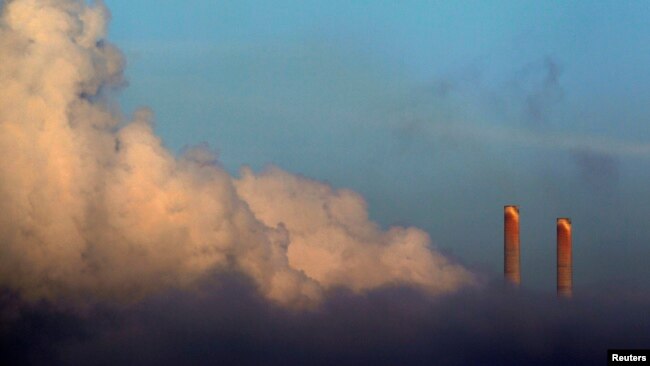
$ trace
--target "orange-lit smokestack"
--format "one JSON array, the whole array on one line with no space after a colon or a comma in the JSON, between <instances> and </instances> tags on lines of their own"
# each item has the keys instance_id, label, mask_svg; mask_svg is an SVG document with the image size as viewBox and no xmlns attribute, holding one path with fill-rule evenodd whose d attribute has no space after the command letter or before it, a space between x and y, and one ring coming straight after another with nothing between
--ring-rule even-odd
<instances>
[{"instance_id":1,"label":"orange-lit smokestack","mask_svg":"<svg viewBox=\"0 0 650 366\"><path fill-rule=\"evenodd\" d=\"M504 273L506 281L517 286L521 283L520 266L520 245L519 222L519 206L509 205L504 207Z\"/></svg>"},{"instance_id":2,"label":"orange-lit smokestack","mask_svg":"<svg viewBox=\"0 0 650 366\"><path fill-rule=\"evenodd\" d=\"M557 290L558 296L568 297L572 297L572 245L571 220L568 218L557 218Z\"/></svg>"}]
</instances>

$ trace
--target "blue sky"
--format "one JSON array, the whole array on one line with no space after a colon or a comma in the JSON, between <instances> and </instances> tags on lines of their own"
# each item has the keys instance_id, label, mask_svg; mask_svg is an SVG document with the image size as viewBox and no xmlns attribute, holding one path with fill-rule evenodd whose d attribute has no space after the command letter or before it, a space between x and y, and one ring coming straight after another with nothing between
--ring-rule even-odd
<instances>
[{"instance_id":1,"label":"blue sky","mask_svg":"<svg viewBox=\"0 0 650 366\"><path fill-rule=\"evenodd\" d=\"M156 129L170 148L178 152L187 146L205 142L218 151L223 164L234 174L245 163L257 170L269 164L360 192L368 200L370 215L383 225L413 224L429 231L434 243L467 264L498 275L502 265L502 205L519 203L522 214L522 275L525 286L551 292L555 282L555 217L571 216L574 223L574 279L577 291L603 281L647 288L650 229L646 223L650 210L649 173L650 111L650 4L646 2L405 1L275 1L139 1L105 0L113 15L109 37L126 53L128 86L119 97L127 114L139 106L149 106L156 114Z\"/></svg>"}]
</instances>

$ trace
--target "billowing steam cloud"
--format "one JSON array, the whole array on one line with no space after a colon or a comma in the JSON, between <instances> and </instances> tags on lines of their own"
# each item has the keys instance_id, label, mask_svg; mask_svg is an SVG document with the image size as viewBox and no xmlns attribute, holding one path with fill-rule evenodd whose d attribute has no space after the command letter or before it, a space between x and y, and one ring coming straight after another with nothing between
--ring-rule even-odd
<instances>
[{"instance_id":1,"label":"billowing steam cloud","mask_svg":"<svg viewBox=\"0 0 650 366\"><path fill-rule=\"evenodd\" d=\"M258 175L245 168L240 179L232 178L206 149L196 148L177 158L164 148L151 127L151 113L142 109L130 122L123 122L109 92L122 85L123 59L119 51L104 39L108 12L101 3L90 6L81 0L13 0L1 5L0 40L0 286L20 292L26 299L137 299L156 290L171 287L187 287L217 271L237 270L250 277L264 296L284 305L299 305L317 303L326 289L340 286L361 291L392 284L411 284L435 294L450 291L473 281L471 273L429 248L431 242L425 232L412 228L393 228L385 232L369 220L363 199L351 191L339 190L272 168Z\"/></svg>"}]
</instances>

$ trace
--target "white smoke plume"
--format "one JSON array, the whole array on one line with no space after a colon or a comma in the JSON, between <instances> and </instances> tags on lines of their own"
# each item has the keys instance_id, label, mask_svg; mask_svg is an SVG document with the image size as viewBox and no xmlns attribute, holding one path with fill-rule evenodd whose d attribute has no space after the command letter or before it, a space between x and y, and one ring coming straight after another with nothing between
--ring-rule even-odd
<instances>
[{"instance_id":1,"label":"white smoke plume","mask_svg":"<svg viewBox=\"0 0 650 366\"><path fill-rule=\"evenodd\" d=\"M364 200L352 191L340 190L272 168L258 175L245 168L240 179L232 178L206 149L196 148L177 158L164 148L151 127L151 113L143 109L130 121L123 121L110 93L123 85L122 71L124 64L120 51L104 40L109 11L100 3L89 5L84 0L15 0L2 3L0 30L0 286L19 292L25 299L115 299L133 301L160 289L191 286L217 270L237 270L249 276L266 298L291 307L317 303L326 289L341 287L361 291L393 284L415 285L433 294L448 292L473 282L473 274L431 249L429 235L415 228L393 228L385 232L368 219Z\"/></svg>"}]
</instances>

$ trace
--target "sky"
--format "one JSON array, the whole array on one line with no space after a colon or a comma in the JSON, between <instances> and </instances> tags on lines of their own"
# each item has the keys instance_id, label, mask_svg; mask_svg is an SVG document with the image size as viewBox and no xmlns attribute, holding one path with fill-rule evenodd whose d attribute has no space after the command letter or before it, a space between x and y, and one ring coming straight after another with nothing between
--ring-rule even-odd
<instances>
[{"instance_id":1,"label":"sky","mask_svg":"<svg viewBox=\"0 0 650 366\"><path fill-rule=\"evenodd\" d=\"M650 133L649 118L650 5L644 2L417 2L167 1L0 0L0 277L0 363L41 365L178 364L247 364L572 365L601 363L608 348L644 348L650 343L649 202ZM521 287L503 284L503 206L518 204L521 217ZM556 298L556 220L570 216L573 226L573 299Z\"/></svg>"},{"instance_id":2,"label":"sky","mask_svg":"<svg viewBox=\"0 0 650 366\"><path fill-rule=\"evenodd\" d=\"M650 231L645 224L648 204L646 184L650 150L648 65L649 61L650 9L645 2L446 2L282 2L278 3L194 1L190 3L106 1L113 15L109 36L126 52L128 86L120 98L126 112L145 104L155 112L156 131L173 152L204 141L218 151L221 163L234 175L243 164L259 170L269 164L361 193L368 203L370 216L383 225L412 224L429 232L434 243L467 264L498 274L501 269L502 205L519 204L522 212L522 274L525 286L552 292L554 281L554 218L568 215L574 221L575 280L577 288L622 281L647 288Z\"/></svg>"}]
</instances>

